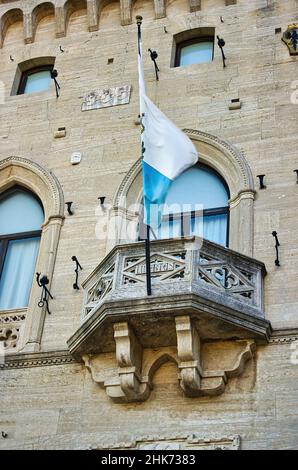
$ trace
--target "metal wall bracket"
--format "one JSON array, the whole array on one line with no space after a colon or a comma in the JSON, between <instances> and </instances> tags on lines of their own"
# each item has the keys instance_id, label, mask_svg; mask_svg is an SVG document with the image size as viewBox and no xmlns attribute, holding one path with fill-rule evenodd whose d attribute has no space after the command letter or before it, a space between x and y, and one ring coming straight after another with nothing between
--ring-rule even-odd
<instances>
[{"instance_id":1,"label":"metal wall bracket","mask_svg":"<svg viewBox=\"0 0 298 470\"><path fill-rule=\"evenodd\" d=\"M280 244L278 239L277 232L275 231L273 231L272 234L275 239L276 243L275 245L276 253L275 265L279 267L280 266L279 255L279 248Z\"/></svg>"},{"instance_id":2,"label":"metal wall bracket","mask_svg":"<svg viewBox=\"0 0 298 470\"><path fill-rule=\"evenodd\" d=\"M78 281L78 275L79 269L81 270L83 269L78 260L76 256L72 256L72 262L73 260L76 264L75 271L76 276L75 281L73 285L73 289L78 290L79 290Z\"/></svg>"},{"instance_id":3,"label":"metal wall bracket","mask_svg":"<svg viewBox=\"0 0 298 470\"><path fill-rule=\"evenodd\" d=\"M45 275L41 277L41 273L36 273L36 279L38 286L42 288L42 290L40 300L37 305L41 308L43 308L45 304L48 315L49 314L51 314L49 307L48 301L49 297L53 300L53 297L47 287L48 283L49 285L49 280L47 276Z\"/></svg>"}]
</instances>

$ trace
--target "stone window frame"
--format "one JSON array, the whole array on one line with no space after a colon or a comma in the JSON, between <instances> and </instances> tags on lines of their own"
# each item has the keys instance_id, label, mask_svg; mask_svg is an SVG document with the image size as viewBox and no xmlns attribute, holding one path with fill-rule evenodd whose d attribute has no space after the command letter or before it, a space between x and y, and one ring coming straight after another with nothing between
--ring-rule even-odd
<instances>
[{"instance_id":1,"label":"stone window frame","mask_svg":"<svg viewBox=\"0 0 298 470\"><path fill-rule=\"evenodd\" d=\"M52 72L53 68L53 64L48 64L46 65L42 65L38 67L32 68L29 69L22 72L17 92L17 95L21 95L25 94L25 91L28 79L30 76L35 74L39 72L47 71ZM48 91L48 89L44 89L46 90L41 90L40 92Z\"/></svg>"},{"instance_id":2,"label":"stone window frame","mask_svg":"<svg viewBox=\"0 0 298 470\"><path fill-rule=\"evenodd\" d=\"M14 79L11 91L11 96L24 96L24 90L28 76L33 73L35 73L43 70L47 70L52 71L54 67L56 58L55 56L39 56L19 63L16 70ZM50 92L50 89L40 92L43 93Z\"/></svg>"},{"instance_id":3,"label":"stone window frame","mask_svg":"<svg viewBox=\"0 0 298 470\"><path fill-rule=\"evenodd\" d=\"M213 57L211 62L207 62L209 64L214 61L214 56L215 52L214 48L215 42L215 27L200 27L181 31L173 35L173 41L170 66L173 68L181 67L180 64L180 56L181 50L184 46L201 42L208 41L213 42Z\"/></svg>"},{"instance_id":4,"label":"stone window frame","mask_svg":"<svg viewBox=\"0 0 298 470\"><path fill-rule=\"evenodd\" d=\"M44 210L45 218L42 227L39 251L36 267L36 271L48 276L51 285L62 224L64 220L64 198L61 186L55 175L51 171L32 161L21 157L12 156L0 161L0 194L15 186L20 186L30 191L34 194L41 200ZM35 281L33 281L28 307L21 312L26 317L18 343L17 348L14 352L38 352L40 349L42 334L46 313L46 307L41 308L37 306L40 296L40 289ZM1 316L11 317L20 315L20 309L0 312Z\"/></svg>"},{"instance_id":5,"label":"stone window frame","mask_svg":"<svg viewBox=\"0 0 298 470\"><path fill-rule=\"evenodd\" d=\"M255 193L253 175L243 152L230 143L211 134L192 129L183 129L197 147L201 163L215 170L225 181L230 191L229 207L230 211L229 224L229 249L239 252L248 256L253 256L254 214L254 205ZM116 194L110 214L110 219L117 220L116 233L114 240L107 240L107 253L117 244L125 242L125 233L124 228L128 222L134 228L137 240L139 213L138 209L143 197L142 188L142 159L139 159L132 167L121 183ZM135 210L127 209L132 207L135 203Z\"/></svg>"}]
</instances>

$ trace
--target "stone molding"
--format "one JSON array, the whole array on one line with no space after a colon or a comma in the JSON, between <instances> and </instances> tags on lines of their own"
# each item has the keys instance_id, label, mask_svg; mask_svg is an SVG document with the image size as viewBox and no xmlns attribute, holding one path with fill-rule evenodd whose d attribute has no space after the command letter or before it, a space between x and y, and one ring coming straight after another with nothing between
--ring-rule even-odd
<instances>
[{"instance_id":1,"label":"stone molding","mask_svg":"<svg viewBox=\"0 0 298 470\"><path fill-rule=\"evenodd\" d=\"M194 129L184 129L184 132L191 138L198 149L200 156L200 162L216 170L223 178L229 187L231 195L230 200L230 241L229 246L234 250L240 252L249 256L253 256L253 226L254 216L253 211L255 194L254 183L252 173L243 152L228 142L214 135ZM140 158L133 165L125 176L118 189L113 202L113 209L110 213L110 223L117 212L118 215L117 226L118 233L115 241L115 245L126 239L126 234L121 228L127 226L127 221L134 225L137 240L137 234L139 217L137 212L132 222L131 213L128 214L129 204L140 204L142 199L142 180L140 176L142 167L142 159ZM113 247L109 245L108 250Z\"/></svg>"},{"instance_id":2,"label":"stone molding","mask_svg":"<svg viewBox=\"0 0 298 470\"><path fill-rule=\"evenodd\" d=\"M54 15L56 38L66 37L69 20L72 14L86 5L86 12L88 28L89 33L99 29L101 10L108 4L99 0L88 0L85 2L73 2L70 0L54 0L50 2L44 2L40 0L33 0L29 4L18 1L0 4L0 49L3 45L8 27L17 21L23 21L24 27L23 39L25 44L29 44L35 42L35 34L40 20L52 12ZM130 25L133 20L133 0L119 0L120 18L120 22L122 26ZM160 19L166 17L166 0L151 0L154 4L155 19ZM188 0L189 8L189 12L195 12L201 10L201 0ZM225 0L226 6L236 4L237 0Z\"/></svg>"},{"instance_id":3,"label":"stone molding","mask_svg":"<svg viewBox=\"0 0 298 470\"><path fill-rule=\"evenodd\" d=\"M28 159L15 156L11 156L0 161L0 193L15 185L19 185L24 187L36 194L40 199L43 205L45 215L45 219L42 230L39 252L36 267L36 271L46 275L49 279L51 284L60 233L64 218L64 198L62 188L54 174L39 164ZM40 295L40 290L34 279L28 306L26 310L26 320L22 332L19 337L17 347L18 351L25 349L28 352L35 352L39 350L46 312L45 307L41 308L37 306Z\"/></svg>"},{"instance_id":4,"label":"stone molding","mask_svg":"<svg viewBox=\"0 0 298 470\"><path fill-rule=\"evenodd\" d=\"M62 350L58 351L53 351L36 353L26 354L21 353L15 354L6 355L2 361L0 361L0 370L17 369L40 367L74 364L75 362L70 353L66 350Z\"/></svg>"},{"instance_id":5,"label":"stone molding","mask_svg":"<svg viewBox=\"0 0 298 470\"><path fill-rule=\"evenodd\" d=\"M44 205L45 212L45 224L49 217L64 217L64 200L62 188L58 180L51 170L46 169L36 162L32 161L32 160L17 156L11 156L4 159L0 160L0 172L8 167L26 169L38 176L43 182L50 192L52 197L45 201L44 193L40 189L40 183L33 185L36 193ZM7 188L17 183L13 182L19 177L20 183L26 186L26 179L18 175L11 176L12 182L8 179L6 179L6 184ZM32 189L28 181L27 186L29 190ZM1 187L4 185L0 178Z\"/></svg>"},{"instance_id":6,"label":"stone molding","mask_svg":"<svg viewBox=\"0 0 298 470\"><path fill-rule=\"evenodd\" d=\"M183 129L183 131L192 139L206 143L209 143L218 149L223 151L227 155L230 162L235 161L234 165L238 167L238 180L236 183L238 187L234 189L237 195L242 191L249 191L254 192L254 183L251 170L246 160L244 153L228 142L214 135L199 130L191 129ZM142 157L135 162L122 181L116 193L113 204L114 207L118 207L123 199L127 194L133 182L142 169ZM216 165L216 161L214 161L214 168L217 169ZM226 184L229 184L228 179Z\"/></svg>"}]
</instances>

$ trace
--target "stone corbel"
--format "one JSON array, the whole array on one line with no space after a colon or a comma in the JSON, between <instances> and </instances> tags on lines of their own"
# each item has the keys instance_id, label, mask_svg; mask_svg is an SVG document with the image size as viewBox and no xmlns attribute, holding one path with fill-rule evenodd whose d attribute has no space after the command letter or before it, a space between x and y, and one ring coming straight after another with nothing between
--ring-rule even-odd
<instances>
[{"instance_id":1,"label":"stone corbel","mask_svg":"<svg viewBox=\"0 0 298 470\"><path fill-rule=\"evenodd\" d=\"M143 349L135 335L132 329L127 322L114 324L114 337L116 345L116 359L118 367L118 377L104 381L94 368L90 356L83 356L84 363L91 373L93 378L101 387L106 389L106 393L114 402L119 403L137 402L146 400L149 396L151 389L148 376L143 378L141 374L142 364Z\"/></svg>"},{"instance_id":2,"label":"stone corbel","mask_svg":"<svg viewBox=\"0 0 298 470\"><path fill-rule=\"evenodd\" d=\"M200 11L201 9L201 0L189 0L190 12Z\"/></svg>"},{"instance_id":3,"label":"stone corbel","mask_svg":"<svg viewBox=\"0 0 298 470\"><path fill-rule=\"evenodd\" d=\"M155 18L156 19L160 19L166 17L166 4L165 0L154 0Z\"/></svg>"},{"instance_id":4,"label":"stone corbel","mask_svg":"<svg viewBox=\"0 0 298 470\"><path fill-rule=\"evenodd\" d=\"M222 394L229 379L241 375L248 360L252 359L255 348L255 340L243 340L229 341L232 354L221 354L215 365L219 367L215 371L208 365L214 363L212 358L218 347L218 342L208 342L209 346L205 352L197 330L190 316L180 316L175 318L177 341L177 347L160 348L144 355L142 346L130 326L127 322L113 324L116 349L116 359L118 367L117 374L113 373L107 377L102 377L102 367L96 362L100 356L82 356L85 365L91 373L93 380L101 386L115 403L141 402L147 400L151 393L154 374L165 362L172 361L179 367L178 381L186 396L190 397L215 396Z\"/></svg>"},{"instance_id":5,"label":"stone corbel","mask_svg":"<svg viewBox=\"0 0 298 470\"><path fill-rule=\"evenodd\" d=\"M87 0L87 8L88 24L88 28L89 32L96 31L99 29L99 4L97 0Z\"/></svg>"},{"instance_id":6,"label":"stone corbel","mask_svg":"<svg viewBox=\"0 0 298 470\"><path fill-rule=\"evenodd\" d=\"M203 396L211 396L218 395L224 392L225 387L229 379L241 375L244 369L246 362L252 358L256 347L254 340L241 340L236 342L239 346L239 351L236 358L226 370L216 370L202 369L200 360L201 356L201 342L198 333L189 316L175 317L176 324L177 342L177 352L179 363L180 376L179 377L180 385L186 395L190 397Z\"/></svg>"},{"instance_id":7,"label":"stone corbel","mask_svg":"<svg viewBox=\"0 0 298 470\"><path fill-rule=\"evenodd\" d=\"M132 23L132 0L120 0L120 11L121 25L123 26L128 25Z\"/></svg>"},{"instance_id":8,"label":"stone corbel","mask_svg":"<svg viewBox=\"0 0 298 470\"><path fill-rule=\"evenodd\" d=\"M198 390L200 389L202 373L200 361L200 339L196 329L192 324L189 316L181 316L175 318L177 339L177 350L179 362L180 378L180 385L187 396L191 396L196 395Z\"/></svg>"},{"instance_id":9,"label":"stone corbel","mask_svg":"<svg viewBox=\"0 0 298 470\"><path fill-rule=\"evenodd\" d=\"M31 12L29 13L25 13L23 18L24 24L24 42L25 44L29 44L34 42L34 31L32 18L32 14Z\"/></svg>"},{"instance_id":10,"label":"stone corbel","mask_svg":"<svg viewBox=\"0 0 298 470\"><path fill-rule=\"evenodd\" d=\"M55 7L55 30L56 38L61 38L66 36L66 18L65 11L64 7Z\"/></svg>"},{"instance_id":11,"label":"stone corbel","mask_svg":"<svg viewBox=\"0 0 298 470\"><path fill-rule=\"evenodd\" d=\"M119 367L118 371L121 389L128 401L133 401L138 400L139 397L143 395L144 390L144 386L142 386L141 381L142 355L143 351L141 346L133 331L130 327L127 322L114 324L114 337L116 345L116 360Z\"/></svg>"}]
</instances>

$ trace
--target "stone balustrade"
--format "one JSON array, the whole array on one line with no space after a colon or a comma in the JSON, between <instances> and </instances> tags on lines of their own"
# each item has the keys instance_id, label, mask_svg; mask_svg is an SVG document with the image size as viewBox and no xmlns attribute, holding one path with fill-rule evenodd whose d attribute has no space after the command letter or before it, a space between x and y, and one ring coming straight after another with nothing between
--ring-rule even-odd
<instances>
[{"instance_id":1,"label":"stone balustrade","mask_svg":"<svg viewBox=\"0 0 298 470\"><path fill-rule=\"evenodd\" d=\"M263 296L263 284L266 271L263 263L208 241L190 237L181 239L153 241L151 245L151 261L152 295L148 298L146 288L146 268L143 242L116 246L83 283L84 301L81 321L82 325L69 341L70 348L78 357L85 351L107 351L115 349L112 324L121 321L133 322L135 331L141 334L143 342L151 348L171 344L174 334L171 330L176 315L191 314L197 323L201 338L210 338L251 337L268 340L271 325L264 319ZM152 335L152 327L154 332L154 339Z\"/></svg>"}]
</instances>

